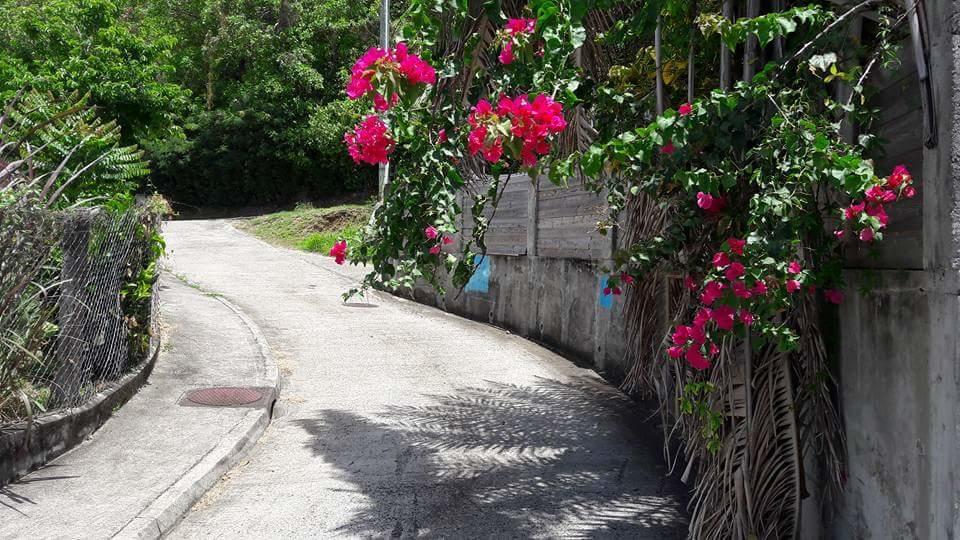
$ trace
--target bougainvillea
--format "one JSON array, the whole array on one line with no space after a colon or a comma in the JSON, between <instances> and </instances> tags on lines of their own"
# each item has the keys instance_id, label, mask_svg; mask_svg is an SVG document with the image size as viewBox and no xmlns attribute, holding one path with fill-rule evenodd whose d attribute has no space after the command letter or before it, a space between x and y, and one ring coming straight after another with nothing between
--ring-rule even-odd
<instances>
[{"instance_id":1,"label":"bougainvillea","mask_svg":"<svg viewBox=\"0 0 960 540\"><path fill-rule=\"evenodd\" d=\"M435 84L436 72L432 66L417 55L410 53L405 43L398 43L393 49L371 48L357 60L351 69L351 74L346 89L348 97L355 100L372 94L375 108L382 112L395 105L403 95L408 95L414 91L421 91L423 86Z\"/></svg>"},{"instance_id":2,"label":"bougainvillea","mask_svg":"<svg viewBox=\"0 0 960 540\"><path fill-rule=\"evenodd\" d=\"M746 240L732 237L711 258L712 268L707 272L702 285L688 275L685 283L698 297L701 304L689 324L676 326L671 333L671 345L666 352L671 359L684 359L695 370L704 370L711 366L711 358L717 355L724 336L738 332L742 335L753 325L757 317L773 318L779 315L794 302L789 296L802 291L808 282L806 293L811 294L817 290L813 273L806 271L798 260L776 261L769 257L769 253ZM872 241L888 223L883 204L915 196L911 175L905 166L899 164L886 179L878 180L863 192L864 202L854 203L842 209L843 219L853 223L860 231L860 241ZM839 305L843 300L843 292L827 286L822 291L825 301ZM704 194L698 193L697 206L714 212L715 200L704 207ZM621 273L619 279L625 283L624 276L630 275ZM834 240L842 240L842 235L835 235Z\"/></svg>"},{"instance_id":3,"label":"bougainvillea","mask_svg":"<svg viewBox=\"0 0 960 540\"><path fill-rule=\"evenodd\" d=\"M334 257L336 264L341 265L345 262L348 250L347 246L347 242L344 240L340 240L335 242L333 246L329 252L329 256Z\"/></svg>"},{"instance_id":4,"label":"bougainvillea","mask_svg":"<svg viewBox=\"0 0 960 540\"><path fill-rule=\"evenodd\" d=\"M485 249L484 234L512 173L524 169L534 179L542 172L561 188L571 180L606 197L609 213L597 225L604 234L633 219L642 226L618 238L601 292L614 297L629 292L627 306L657 306L653 314L628 330L653 336L629 337L637 361L628 379L659 397L665 411L680 411L666 423L682 440L697 481L691 537L719 539L760 531L759 537L794 537L789 528L762 529L768 523L780 523L795 506L755 492L753 516L730 516L733 469L745 483L766 474L800 478L797 469L742 464L742 449L814 444L825 470L839 483L843 450L830 431L837 423L824 348L811 314L816 306L844 302L844 249L868 250L880 240L889 221L887 205L916 194L909 172L901 166L882 179L874 172L875 139L865 129L855 138L841 133L843 125L866 119L864 88L869 69L843 67L860 54L890 55L883 38L852 49L832 9L806 6L732 22L715 13L691 14L689 2L642 3L644 10L622 19L605 4L535 0L504 17L481 6L412 0L404 37L440 69L411 73L401 67L407 51L372 50L354 65L348 92L352 98L369 97L371 108L382 115L384 141L365 151L356 129L347 142L355 159L382 163L394 148L400 149L388 187L364 241L351 249L351 259L374 267L363 286L411 287L425 281L442 292L444 284L465 285ZM749 396L749 388L759 379L793 401L775 412L790 411L799 435L759 442L760 434L777 431L768 424L752 430L757 419L738 407L774 407ZM743 81L717 89L720 45L745 52L753 40L769 64L744 66ZM467 213L472 217L470 231L453 240ZM665 30L656 41L652 20L659 19ZM837 100L837 82L848 90L848 100ZM877 25L886 33L893 18L881 17ZM695 9L711 9L717 5L699 3Z\"/></svg>"},{"instance_id":5,"label":"bougainvillea","mask_svg":"<svg viewBox=\"0 0 960 540\"><path fill-rule=\"evenodd\" d=\"M497 34L497 42L501 45L501 50L498 56L498 60L505 65L512 64L516 58L514 51L526 49L529 45L536 28L536 19L526 18L510 18L507 22L503 29Z\"/></svg>"},{"instance_id":6,"label":"bougainvillea","mask_svg":"<svg viewBox=\"0 0 960 540\"><path fill-rule=\"evenodd\" d=\"M354 130L345 134L344 139L351 157L358 164L364 163L369 164L386 164L389 160L389 155L393 152L395 144L389 133L386 125L377 115L370 115L354 127Z\"/></svg>"},{"instance_id":7,"label":"bougainvillea","mask_svg":"<svg viewBox=\"0 0 960 540\"><path fill-rule=\"evenodd\" d=\"M488 101L481 99L472 109L468 121L471 128L468 138L468 149L471 155L481 154L488 162L497 163L503 155L505 148L511 157L519 162L525 167L532 167L536 165L538 157L548 154L551 148L549 138L562 132L567 124L563 114L562 104L543 94L539 94L531 99L526 95L520 95L514 98L502 95L495 109Z\"/></svg>"}]
</instances>

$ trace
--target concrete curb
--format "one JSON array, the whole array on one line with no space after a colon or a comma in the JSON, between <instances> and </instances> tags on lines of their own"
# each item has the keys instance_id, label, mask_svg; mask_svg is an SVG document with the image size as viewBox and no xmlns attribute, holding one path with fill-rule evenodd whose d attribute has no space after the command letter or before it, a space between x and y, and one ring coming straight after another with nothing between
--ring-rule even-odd
<instances>
[{"instance_id":1,"label":"concrete curb","mask_svg":"<svg viewBox=\"0 0 960 540\"><path fill-rule=\"evenodd\" d=\"M252 448L262 435L272 419L274 405L278 398L281 385L278 365L269 348L266 338L256 323L238 307L220 296L216 296L217 300L232 311L247 327L257 344L265 365L267 385L273 388L273 396L266 396L270 403L267 407L254 409L247 413L228 433L223 436L217 446L204 455L182 476L167 488L150 504L112 537L117 539L140 538L151 539L160 538L174 527L197 501L243 458ZM182 281L187 281L180 277L173 276Z\"/></svg>"},{"instance_id":2,"label":"concrete curb","mask_svg":"<svg viewBox=\"0 0 960 540\"><path fill-rule=\"evenodd\" d=\"M116 408L120 407L136 394L147 381L152 371L160 350L161 340L158 336L145 360L135 370L112 382L88 400L78 406L36 417L28 433L26 422L0 429L0 486L10 483L71 450L94 433L108 421Z\"/></svg>"}]
</instances>

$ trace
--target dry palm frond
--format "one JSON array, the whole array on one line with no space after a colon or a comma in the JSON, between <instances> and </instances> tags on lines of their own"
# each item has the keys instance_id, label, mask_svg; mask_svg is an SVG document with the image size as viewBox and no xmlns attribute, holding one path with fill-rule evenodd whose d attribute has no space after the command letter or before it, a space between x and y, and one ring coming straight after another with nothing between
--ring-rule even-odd
<instances>
[{"instance_id":1,"label":"dry palm frond","mask_svg":"<svg viewBox=\"0 0 960 540\"><path fill-rule=\"evenodd\" d=\"M717 406L722 407L726 429L720 451L715 454L702 453L694 497L690 536L697 539L756 538L796 538L799 532L802 491L802 457L795 407L794 383L791 379L790 355L768 346L755 355L745 354L746 348L726 348L722 358L710 378L718 388L727 388L726 399L718 400ZM752 364L751 385L747 388L747 362Z\"/></svg>"}]
</instances>

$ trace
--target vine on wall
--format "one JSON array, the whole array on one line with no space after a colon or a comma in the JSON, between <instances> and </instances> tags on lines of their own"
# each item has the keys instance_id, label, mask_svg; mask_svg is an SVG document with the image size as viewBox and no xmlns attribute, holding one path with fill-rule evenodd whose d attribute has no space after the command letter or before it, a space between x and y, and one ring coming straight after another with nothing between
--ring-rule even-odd
<instances>
[{"instance_id":1,"label":"vine on wall","mask_svg":"<svg viewBox=\"0 0 960 540\"><path fill-rule=\"evenodd\" d=\"M843 302L842 256L845 245L879 243L888 223L887 206L916 195L910 172L903 166L880 172L872 165L878 142L870 133L869 78L871 71L894 62L904 13L891 3L869 0L852 6L812 5L736 20L721 17L719 2L653 1L638 3L609 0L541 0L475 3L415 1L405 14L402 41L390 50L372 49L354 65L347 95L368 101L371 111L344 140L357 163L392 163L390 187L361 243L338 243L336 256L373 266L362 287L411 287L421 279L442 291L445 281L461 288L472 274L489 218L512 173L521 170L564 186L574 176L608 199L609 217L600 223L601 233L618 226L625 211L635 225L630 241L614 255L606 294L656 298L676 275L684 282L680 295L673 294L674 319L661 322L660 334L630 341L641 346L631 379L662 400L670 433L683 441L684 477L695 478L691 538L795 535L799 527L805 461L814 456L833 491L842 489L844 449L826 352L816 324L818 306ZM726 51L744 51L746 80L726 89L717 67ZM877 16L871 39L851 45L845 26L868 7ZM475 225L469 238L455 243L463 192ZM653 114L668 102L676 106Z\"/></svg>"}]
</instances>

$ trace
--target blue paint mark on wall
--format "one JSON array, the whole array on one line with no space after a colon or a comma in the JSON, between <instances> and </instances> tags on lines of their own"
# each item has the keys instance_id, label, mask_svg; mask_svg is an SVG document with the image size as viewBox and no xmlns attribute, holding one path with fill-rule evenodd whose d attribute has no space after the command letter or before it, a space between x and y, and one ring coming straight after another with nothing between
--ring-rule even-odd
<instances>
[{"instance_id":1,"label":"blue paint mark on wall","mask_svg":"<svg viewBox=\"0 0 960 540\"><path fill-rule=\"evenodd\" d=\"M601 276L598 290L599 304L602 308L607 309L612 309L613 303L613 294L605 295L604 290L608 285L608 276Z\"/></svg>"},{"instance_id":2,"label":"blue paint mark on wall","mask_svg":"<svg viewBox=\"0 0 960 540\"><path fill-rule=\"evenodd\" d=\"M477 255L474 261L476 268L474 273L465 288L465 292L481 293L486 294L489 290L490 268L490 259L487 257Z\"/></svg>"}]
</instances>

